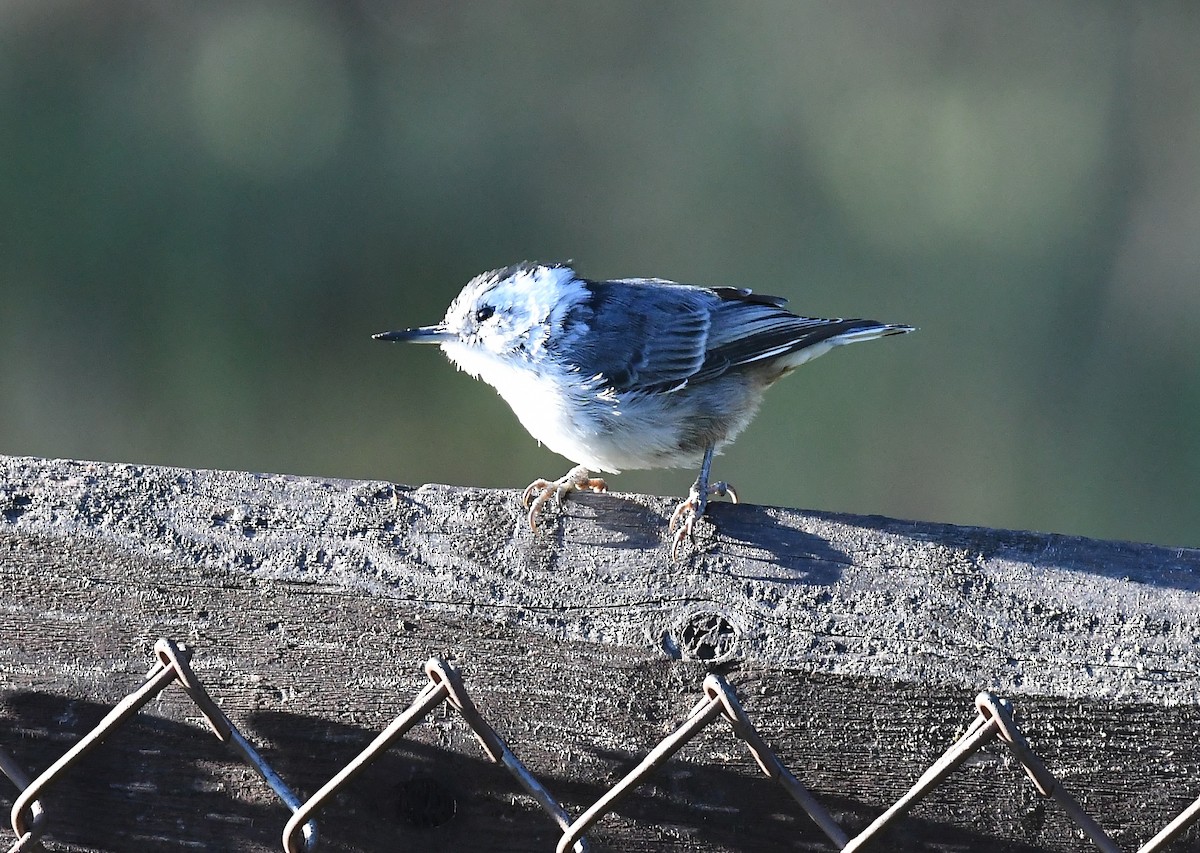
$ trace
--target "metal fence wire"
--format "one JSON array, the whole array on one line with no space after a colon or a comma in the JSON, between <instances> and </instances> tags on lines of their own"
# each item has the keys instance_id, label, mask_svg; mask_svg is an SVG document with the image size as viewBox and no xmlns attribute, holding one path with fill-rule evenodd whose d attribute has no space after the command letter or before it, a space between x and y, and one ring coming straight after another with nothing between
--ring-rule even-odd
<instances>
[{"instance_id":1,"label":"metal fence wire","mask_svg":"<svg viewBox=\"0 0 1200 853\"><path fill-rule=\"evenodd\" d=\"M727 721L735 736L744 742L762 771L786 790L829 839L832 849L857 852L878 838L884 829L930 794L973 754L996 740L1006 746L1042 796L1053 799L1096 847L1105 853L1122 853L1122 848L1090 817L1032 749L1014 722L1010 702L983 691L974 701L977 714L963 735L898 800L858 834L851 838L814 796L781 762L753 725L726 679L711 673L702 682L703 695L677 729L652 748L642 761L574 820L518 758L474 706L457 669L436 656L423 666L429 681L410 704L372 742L305 801L295 794L216 704L189 667L190 651L166 638L155 643L156 661L142 685L119 702L92 730L36 778L31 780L11 755L0 748L0 770L20 789L11 811L11 825L16 838L7 853L39 850L52 818L39 801L39 795L73 769L81 757L93 749L167 687L175 683L186 692L218 739L232 748L261 778L292 813L283 829L281 842L284 853L314 853L320 845L316 814L341 789L435 709L444 704L456 710L478 739L491 760L504 766L562 830L555 853L588 851L586 832L700 732L718 719ZM1200 818L1200 797L1136 851L1150 853L1164 848Z\"/></svg>"}]
</instances>

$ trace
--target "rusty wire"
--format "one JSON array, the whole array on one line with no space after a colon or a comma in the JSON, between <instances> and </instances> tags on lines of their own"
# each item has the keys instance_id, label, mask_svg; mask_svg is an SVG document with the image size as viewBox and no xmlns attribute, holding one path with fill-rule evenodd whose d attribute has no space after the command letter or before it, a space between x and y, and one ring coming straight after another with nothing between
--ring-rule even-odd
<instances>
[{"instance_id":1,"label":"rusty wire","mask_svg":"<svg viewBox=\"0 0 1200 853\"><path fill-rule=\"evenodd\" d=\"M32 782L24 786L11 809L11 824L17 840L9 853L33 850L45 828L46 820L39 822L33 808L37 795L59 778L86 754L99 745L122 724L176 680L197 706L211 729L221 741L230 744L264 779L289 807L299 802L269 765L240 734L199 683L189 665L189 652L169 639L160 639L155 646L156 661L141 687L125 697L87 734ZM313 823L305 829L306 851L314 850L317 842L316 827Z\"/></svg>"},{"instance_id":2,"label":"rusty wire","mask_svg":"<svg viewBox=\"0 0 1200 853\"><path fill-rule=\"evenodd\" d=\"M1137 853L1152 853L1161 849L1180 835L1200 818L1200 798L1198 798L1158 833L1138 849Z\"/></svg>"},{"instance_id":3,"label":"rusty wire","mask_svg":"<svg viewBox=\"0 0 1200 853\"><path fill-rule=\"evenodd\" d=\"M983 692L976 698L976 706L980 716L998 725L998 736L1008 747L1042 796L1054 799L1097 847L1104 853L1121 853L1121 849L1085 811L1069 792L1063 787L1038 756L1033 752L1024 736L1016 726L1008 702L1003 702L988 692Z\"/></svg>"},{"instance_id":4,"label":"rusty wire","mask_svg":"<svg viewBox=\"0 0 1200 853\"><path fill-rule=\"evenodd\" d=\"M19 834L17 839L8 849L9 853L18 853L18 851L32 851L40 849L39 839L46 829L47 817L40 801L35 799L30 802L29 809L31 819L25 832ZM0 770L22 791L30 788L31 780L24 770L8 753L0 748Z\"/></svg>"},{"instance_id":5,"label":"rusty wire","mask_svg":"<svg viewBox=\"0 0 1200 853\"><path fill-rule=\"evenodd\" d=\"M141 686L118 703L95 727L32 782L12 756L0 749L0 769L20 790L10 815L16 839L7 853L26 853L37 849L50 821L37 796L174 681L189 695L214 733L256 771L292 813L281 837L285 853L314 853L319 841L314 815L334 795L443 702L454 708L477 738L492 761L504 766L562 830L556 853L587 851L586 832L715 719L722 716L748 748L762 772L785 788L840 852L858 851L877 839L883 830L936 790L972 755L994 741L1006 746L1041 795L1054 800L1102 853L1121 853L1122 848L1090 817L1033 750L1014 720L1010 703L985 691L975 698L976 715L960 738L921 775L908 791L852 839L839 824L769 748L739 702L733 688L720 676L709 674L703 682L704 696L692 708L681 725L654 747L638 765L574 820L525 766L479 712L465 688L458 670L436 656L424 665L429 681L406 708L366 747L305 802L299 799L218 707L190 669L188 650L164 638L155 645L156 662ZM1199 798L1142 846L1136 853L1156 853L1200 819Z\"/></svg>"},{"instance_id":6,"label":"rusty wire","mask_svg":"<svg viewBox=\"0 0 1200 853\"><path fill-rule=\"evenodd\" d=\"M705 697L694 706L683 724L660 742L640 763L573 822L557 843L557 853L564 853L569 846L577 842L592 825L615 807L617 803L636 788L651 771L663 764L718 716L724 716L731 724L735 733L746 742L753 756L764 773L781 784L840 849L845 845L847 838L844 832L813 796L782 764L761 738L749 720L728 683L718 675L710 674L704 680Z\"/></svg>"},{"instance_id":7,"label":"rusty wire","mask_svg":"<svg viewBox=\"0 0 1200 853\"><path fill-rule=\"evenodd\" d=\"M405 711L398 716L365 748L306 801L289 820L283 832L284 853L300 853L295 837L302 821L322 807L326 801L347 784L444 701L457 710L482 744L489 757L506 768L550 816L563 828L569 825L569 817L548 791L516 757L495 730L481 717L463 686L459 672L443 660L434 656L425 665L425 671L430 680ZM575 846L576 853L586 853L587 845L581 842Z\"/></svg>"}]
</instances>

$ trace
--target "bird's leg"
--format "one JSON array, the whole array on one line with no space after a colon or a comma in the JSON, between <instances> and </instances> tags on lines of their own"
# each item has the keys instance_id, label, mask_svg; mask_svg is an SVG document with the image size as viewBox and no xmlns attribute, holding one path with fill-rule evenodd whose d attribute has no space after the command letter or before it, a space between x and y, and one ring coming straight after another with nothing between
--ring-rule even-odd
<instances>
[{"instance_id":1,"label":"bird's leg","mask_svg":"<svg viewBox=\"0 0 1200 853\"><path fill-rule=\"evenodd\" d=\"M531 483L525 490L522 497L522 502L529 510L528 518L531 529L537 531L537 515L547 501L554 497L559 504L573 490L590 490L594 492L606 492L607 483L602 478L591 478L589 468L579 464L562 477L554 481L548 481L540 478Z\"/></svg>"},{"instance_id":2,"label":"bird's leg","mask_svg":"<svg viewBox=\"0 0 1200 853\"><path fill-rule=\"evenodd\" d=\"M671 553L673 559L677 557L679 548L684 540L691 537L696 520L704 514L710 496L724 497L729 495L734 503L738 502L737 494L731 485L723 481L710 484L709 477L715 446L710 444L706 449L699 474L689 492L689 496L677 506L671 517L668 528L669 535L673 532Z\"/></svg>"}]
</instances>

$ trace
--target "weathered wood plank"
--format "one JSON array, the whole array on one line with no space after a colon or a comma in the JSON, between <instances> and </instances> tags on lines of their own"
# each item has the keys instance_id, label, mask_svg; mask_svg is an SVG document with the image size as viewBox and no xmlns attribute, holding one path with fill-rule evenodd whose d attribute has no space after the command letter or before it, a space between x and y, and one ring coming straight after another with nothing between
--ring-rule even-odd
<instances>
[{"instance_id":1,"label":"weathered wood plank","mask_svg":"<svg viewBox=\"0 0 1200 853\"><path fill-rule=\"evenodd\" d=\"M718 505L685 562L671 562L662 535L670 501L640 496L580 496L534 535L510 492L0 457L0 744L33 772L48 766L141 679L157 636L192 644L196 672L229 715L301 795L313 792L401 711L425 681L420 666L432 653L456 658L479 709L574 816L580 813L684 717L710 667L727 674L768 743L850 830L860 828L901 794L971 720L973 694L986 687L1014 700L1036 749L1116 838L1132 849L1200 794L1193 734L1200 728L1200 551L749 506ZM47 799L56 849L276 849L287 811L201 727L184 693L173 688L52 790ZM502 769L490 765L460 719L439 713L320 814L324 850L552 850L559 833ZM598 850L831 850L808 818L759 771L727 728L718 724L591 833ZM897 828L882 849L1089 850L1054 806L1042 801L997 748L990 748ZM438 806L453 798L455 817L434 828ZM0 802L10 806L15 791L0 779Z\"/></svg>"}]
</instances>

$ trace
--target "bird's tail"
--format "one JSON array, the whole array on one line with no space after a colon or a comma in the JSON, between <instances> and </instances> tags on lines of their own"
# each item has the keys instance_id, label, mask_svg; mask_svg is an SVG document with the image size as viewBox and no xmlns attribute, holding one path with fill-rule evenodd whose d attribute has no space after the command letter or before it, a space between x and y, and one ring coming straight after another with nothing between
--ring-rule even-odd
<instances>
[{"instance_id":1,"label":"bird's tail","mask_svg":"<svg viewBox=\"0 0 1200 853\"><path fill-rule=\"evenodd\" d=\"M779 361L789 372L796 367L826 353L837 346L876 339L882 337L915 331L915 327L902 324L886 324L871 320L854 319L840 320L820 320L801 318L807 324L802 333L795 336L778 354Z\"/></svg>"},{"instance_id":2,"label":"bird's tail","mask_svg":"<svg viewBox=\"0 0 1200 853\"><path fill-rule=\"evenodd\" d=\"M842 331L836 331L827 339L836 344L845 344L871 340L881 337L911 332L917 329L913 326L902 324L886 324L868 320L847 320L842 322L847 327Z\"/></svg>"}]
</instances>

